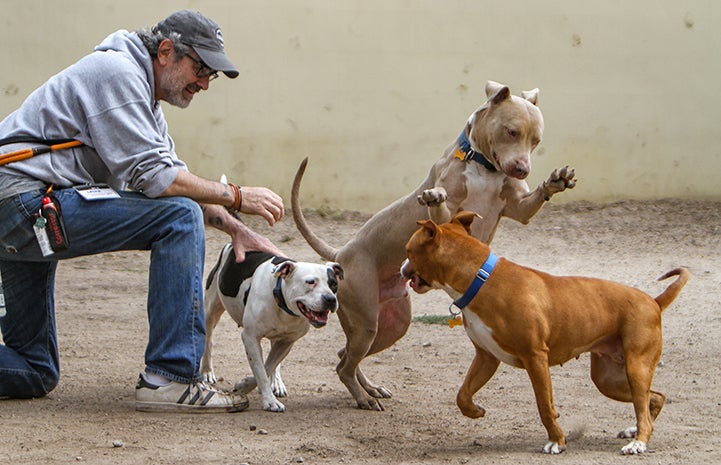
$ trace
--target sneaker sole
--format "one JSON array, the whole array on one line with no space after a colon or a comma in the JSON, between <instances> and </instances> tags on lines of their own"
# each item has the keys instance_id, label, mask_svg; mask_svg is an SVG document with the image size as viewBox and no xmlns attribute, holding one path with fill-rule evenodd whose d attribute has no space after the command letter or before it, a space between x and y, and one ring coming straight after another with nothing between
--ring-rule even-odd
<instances>
[{"instance_id":1,"label":"sneaker sole","mask_svg":"<svg viewBox=\"0 0 721 465\"><path fill-rule=\"evenodd\" d=\"M136 411L155 413L192 413L196 414L213 413L237 413L245 410L249 407L249 402L227 406L210 406L182 404L166 402L144 402L136 401Z\"/></svg>"}]
</instances>

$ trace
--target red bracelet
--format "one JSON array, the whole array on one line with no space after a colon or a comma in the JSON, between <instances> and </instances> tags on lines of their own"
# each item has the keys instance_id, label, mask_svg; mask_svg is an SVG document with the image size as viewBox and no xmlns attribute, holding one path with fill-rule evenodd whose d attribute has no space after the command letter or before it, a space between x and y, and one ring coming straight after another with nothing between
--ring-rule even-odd
<instances>
[{"instance_id":1,"label":"red bracelet","mask_svg":"<svg viewBox=\"0 0 721 465\"><path fill-rule=\"evenodd\" d=\"M230 208L231 210L239 212L242 206L242 191L240 187L234 184L230 183L228 184L234 192L235 197L233 205Z\"/></svg>"}]
</instances>

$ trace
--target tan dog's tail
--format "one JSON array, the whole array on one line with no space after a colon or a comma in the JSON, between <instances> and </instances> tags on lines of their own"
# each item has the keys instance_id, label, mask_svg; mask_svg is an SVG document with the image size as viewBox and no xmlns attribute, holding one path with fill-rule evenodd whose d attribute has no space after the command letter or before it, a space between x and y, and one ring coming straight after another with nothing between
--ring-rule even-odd
<instances>
[{"instance_id":1,"label":"tan dog's tail","mask_svg":"<svg viewBox=\"0 0 721 465\"><path fill-rule=\"evenodd\" d=\"M680 267L682 268L677 268L666 273L657 280L661 281L673 276L679 276L679 278L670 285L669 285L665 291L655 298L656 301L663 312L677 297L684 286L690 278L690 273L687 268Z\"/></svg>"},{"instance_id":2,"label":"tan dog's tail","mask_svg":"<svg viewBox=\"0 0 721 465\"><path fill-rule=\"evenodd\" d=\"M291 204L294 221L298 230L312 248L324 259L330 261L337 261L338 250L328 244L314 233L309 227L303 214L299 197L300 184L309 158L305 157L301 163L298 169L293 182L291 194Z\"/></svg>"}]
</instances>

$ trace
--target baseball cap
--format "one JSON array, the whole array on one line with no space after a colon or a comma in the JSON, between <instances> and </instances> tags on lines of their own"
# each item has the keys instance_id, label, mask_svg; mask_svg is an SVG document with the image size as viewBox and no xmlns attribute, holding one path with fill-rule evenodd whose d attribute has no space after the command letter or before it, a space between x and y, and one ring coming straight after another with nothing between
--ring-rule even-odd
<instances>
[{"instance_id":1,"label":"baseball cap","mask_svg":"<svg viewBox=\"0 0 721 465\"><path fill-rule=\"evenodd\" d=\"M225 54L223 37L218 24L198 12L187 10L183 10L173 13L155 26L162 33L176 32L180 34L182 42L192 47L206 65L214 70L221 71L230 78L235 78L240 74Z\"/></svg>"}]
</instances>

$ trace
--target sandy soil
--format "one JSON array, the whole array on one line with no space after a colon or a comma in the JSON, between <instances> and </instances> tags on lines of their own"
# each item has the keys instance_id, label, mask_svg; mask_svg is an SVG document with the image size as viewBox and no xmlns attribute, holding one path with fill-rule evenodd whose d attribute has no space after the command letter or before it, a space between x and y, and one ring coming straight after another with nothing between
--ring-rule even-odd
<instances>
[{"instance_id":1,"label":"sandy soil","mask_svg":"<svg viewBox=\"0 0 721 465\"><path fill-rule=\"evenodd\" d=\"M655 379L655 388L668 394L667 404L657 422L649 453L632 459L618 454L625 442L614 435L634 422L631 404L616 403L598 394L588 376L588 355L552 370L556 402L564 429L581 433L561 456L551 457L539 453L546 440L526 373L503 365L476 398L488 411L480 421L464 418L454 404L455 394L474 354L463 329L413 322L407 335L392 348L363 362L368 377L392 390L394 397L383 402L385 412L360 411L335 374L336 352L345 341L337 319L299 341L282 368L290 394L284 401L288 412L280 414L261 411L258 394L251 393L249 410L238 414L208 415L145 414L134 412L134 382L141 369L147 329L145 310L148 253L136 252L108 254L61 263L57 286L58 326L63 377L58 388L45 399L0 402L0 462L18 464L72 463L153 464L198 463L227 464L367 464L564 463L580 465L623 463L666 464L721 463L721 374L717 360L721 333L721 203L668 200L653 202L623 202L606 205L579 203L546 206L528 226L503 221L493 244L495 253L517 262L557 274L577 274L614 279L656 295L666 286L654 280L669 269L682 265L692 270L692 279L664 317L664 354ZM218 327L216 368L227 386L250 372L242 350L239 331L226 315ZM308 213L312 226L331 243L341 246L368 216L343 212ZM272 230L254 221L295 259L313 261L319 259L298 235L289 216ZM413 295L415 315L446 315L450 299L440 290L421 296ZM207 269L214 261L226 238L211 230L208 240Z\"/></svg>"}]
</instances>

